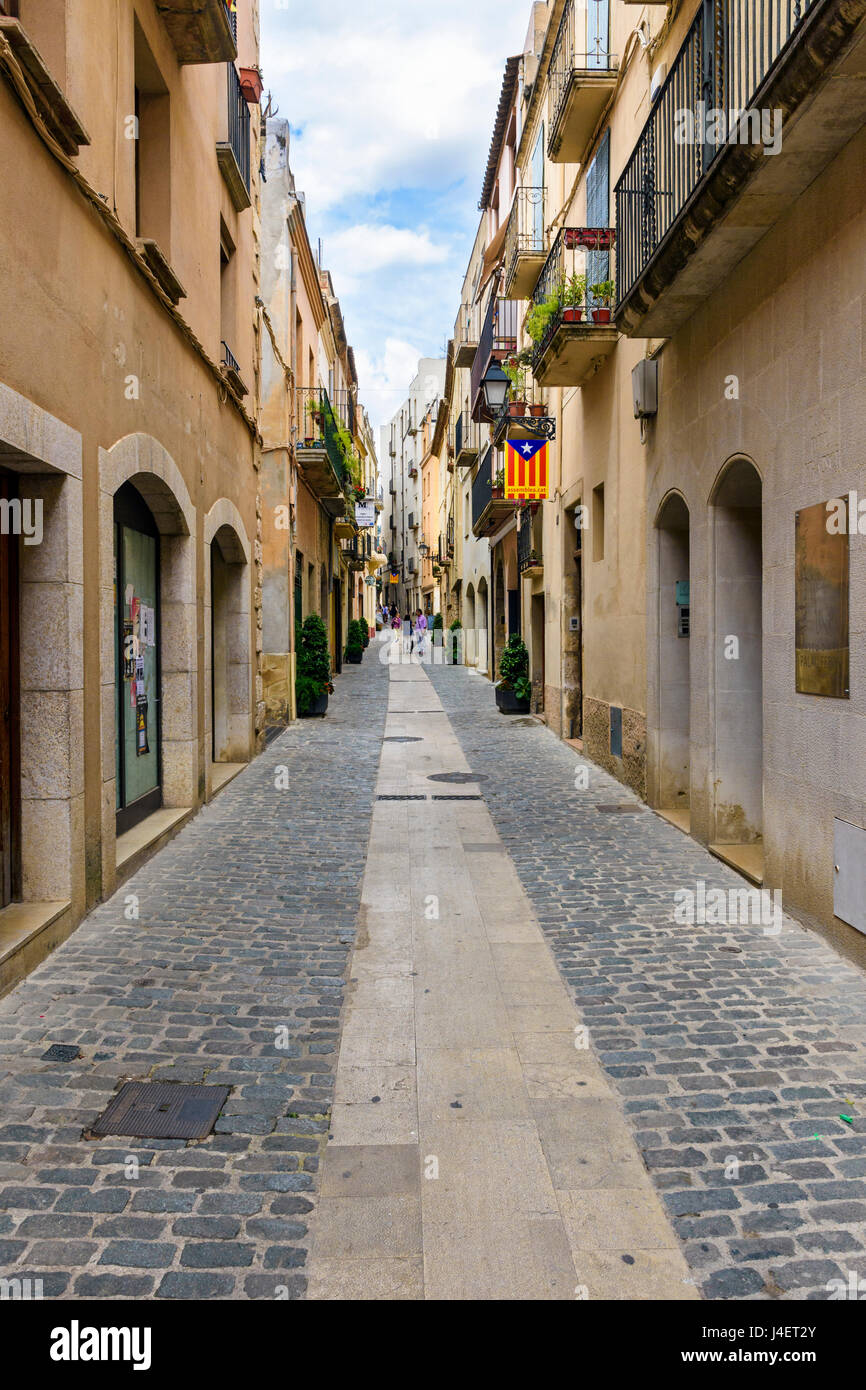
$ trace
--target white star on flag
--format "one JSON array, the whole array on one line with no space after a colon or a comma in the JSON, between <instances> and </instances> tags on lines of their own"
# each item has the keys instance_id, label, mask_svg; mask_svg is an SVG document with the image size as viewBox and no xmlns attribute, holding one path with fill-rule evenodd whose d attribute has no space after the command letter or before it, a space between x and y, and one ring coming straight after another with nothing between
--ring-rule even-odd
<instances>
[{"instance_id":1,"label":"white star on flag","mask_svg":"<svg viewBox=\"0 0 866 1390\"><path fill-rule=\"evenodd\" d=\"M528 442L523 445L522 451L526 457L532 452L532 445Z\"/></svg>"}]
</instances>

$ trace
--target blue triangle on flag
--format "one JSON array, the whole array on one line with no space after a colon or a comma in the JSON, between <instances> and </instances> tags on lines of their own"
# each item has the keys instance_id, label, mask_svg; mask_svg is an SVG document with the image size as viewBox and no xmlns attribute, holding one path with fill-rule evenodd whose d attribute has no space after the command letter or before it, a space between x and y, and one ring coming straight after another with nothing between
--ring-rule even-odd
<instances>
[{"instance_id":1,"label":"blue triangle on flag","mask_svg":"<svg viewBox=\"0 0 866 1390\"><path fill-rule=\"evenodd\" d=\"M540 450L544 448L547 442L546 438L534 439L508 439L508 446L521 458L527 460L531 460Z\"/></svg>"}]
</instances>

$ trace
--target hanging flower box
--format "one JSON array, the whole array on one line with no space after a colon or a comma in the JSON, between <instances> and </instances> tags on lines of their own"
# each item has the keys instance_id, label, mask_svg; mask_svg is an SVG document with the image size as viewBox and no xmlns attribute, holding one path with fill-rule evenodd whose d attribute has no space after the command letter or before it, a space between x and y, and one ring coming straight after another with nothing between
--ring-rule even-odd
<instances>
[{"instance_id":1,"label":"hanging flower box","mask_svg":"<svg viewBox=\"0 0 866 1390\"><path fill-rule=\"evenodd\" d=\"M239 73L241 92L248 104L253 105L259 104L263 88L262 74L258 68L240 67Z\"/></svg>"}]
</instances>

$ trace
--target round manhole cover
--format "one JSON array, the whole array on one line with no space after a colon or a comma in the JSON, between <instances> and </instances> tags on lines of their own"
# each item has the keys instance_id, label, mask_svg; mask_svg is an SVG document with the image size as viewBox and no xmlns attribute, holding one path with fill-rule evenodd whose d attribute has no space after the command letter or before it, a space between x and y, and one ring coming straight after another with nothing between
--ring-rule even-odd
<instances>
[{"instance_id":1,"label":"round manhole cover","mask_svg":"<svg viewBox=\"0 0 866 1390\"><path fill-rule=\"evenodd\" d=\"M435 782L451 784L464 784L479 783L490 779L486 775L455 772L457 773L443 773L430 775L427 779Z\"/></svg>"}]
</instances>

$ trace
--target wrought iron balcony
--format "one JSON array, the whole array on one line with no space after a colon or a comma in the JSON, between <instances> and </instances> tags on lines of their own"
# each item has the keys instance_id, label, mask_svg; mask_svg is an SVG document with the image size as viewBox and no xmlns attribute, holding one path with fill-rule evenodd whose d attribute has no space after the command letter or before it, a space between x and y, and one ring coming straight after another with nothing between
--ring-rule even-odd
<instances>
[{"instance_id":1,"label":"wrought iron balcony","mask_svg":"<svg viewBox=\"0 0 866 1390\"><path fill-rule=\"evenodd\" d=\"M669 336L681 325L749 252L866 120L866 97L862 51L863 8L838 0L705 0L689 29L616 187L618 303L615 316L622 331L634 336ZM796 137L789 146L776 122L784 111L786 125L796 117ZM738 200L748 193L748 214L733 213Z\"/></svg>"},{"instance_id":2,"label":"wrought iron balcony","mask_svg":"<svg viewBox=\"0 0 866 1390\"><path fill-rule=\"evenodd\" d=\"M471 467L477 459L481 446L481 428L472 418L468 412L462 412L455 421L454 436L455 463L457 467Z\"/></svg>"},{"instance_id":3,"label":"wrought iron balcony","mask_svg":"<svg viewBox=\"0 0 866 1390\"><path fill-rule=\"evenodd\" d=\"M327 392L324 388L307 388L298 393L301 408L304 433L303 443L296 445L296 458L306 483L328 514L334 517L343 516L346 504L345 488L351 478L351 470L339 438L340 426L334 414Z\"/></svg>"},{"instance_id":4,"label":"wrought iron balcony","mask_svg":"<svg viewBox=\"0 0 866 1390\"><path fill-rule=\"evenodd\" d=\"M495 487L493 471L496 455L491 447L482 458L472 484L472 530L476 537L488 537L493 534L515 513L515 502L504 500L504 487L500 481Z\"/></svg>"},{"instance_id":5,"label":"wrought iron balcony","mask_svg":"<svg viewBox=\"0 0 866 1390\"><path fill-rule=\"evenodd\" d=\"M240 371L240 366L227 344L223 341L221 345L221 351L223 372L237 394L242 396L248 394L248 389L243 381Z\"/></svg>"},{"instance_id":6,"label":"wrought iron balcony","mask_svg":"<svg viewBox=\"0 0 866 1390\"><path fill-rule=\"evenodd\" d=\"M202 64L234 61L237 57L236 38L236 15L230 13L226 0L198 0L194 5L188 0L156 0L156 9L162 18L180 64Z\"/></svg>"},{"instance_id":7,"label":"wrought iron balcony","mask_svg":"<svg viewBox=\"0 0 866 1390\"><path fill-rule=\"evenodd\" d=\"M517 538L518 570L521 576L531 578L543 574L543 561L541 555L541 551L533 546L533 515L535 508L534 504L526 507L521 510Z\"/></svg>"},{"instance_id":8,"label":"wrought iron balcony","mask_svg":"<svg viewBox=\"0 0 866 1390\"><path fill-rule=\"evenodd\" d=\"M456 368L471 368L473 363L478 344L478 333L476 319L476 311L468 305L461 305L455 330L455 352L454 363Z\"/></svg>"},{"instance_id":9,"label":"wrought iron balcony","mask_svg":"<svg viewBox=\"0 0 866 1390\"><path fill-rule=\"evenodd\" d=\"M515 299L528 299L533 292L547 255L546 212L546 190L542 187L521 187L516 190L507 226L504 253L505 276L504 281L505 293Z\"/></svg>"},{"instance_id":10,"label":"wrought iron balcony","mask_svg":"<svg viewBox=\"0 0 866 1390\"><path fill-rule=\"evenodd\" d=\"M526 326L533 340L532 374L538 386L580 386L593 374L614 348L619 334L612 324L610 264L615 237L614 229L565 227L559 232L538 282Z\"/></svg>"},{"instance_id":11,"label":"wrought iron balcony","mask_svg":"<svg viewBox=\"0 0 866 1390\"><path fill-rule=\"evenodd\" d=\"M552 161L582 163L587 147L606 105L616 86L617 59L610 51L610 0L569 0L562 18L551 58L549 81L549 121L548 154Z\"/></svg>"},{"instance_id":12,"label":"wrought iron balcony","mask_svg":"<svg viewBox=\"0 0 866 1390\"><path fill-rule=\"evenodd\" d=\"M226 68L227 74L227 123L228 139L217 143L217 156L220 169L236 211L242 211L251 206L251 128L249 107L244 97L238 73L233 63L228 63Z\"/></svg>"},{"instance_id":13,"label":"wrought iron balcony","mask_svg":"<svg viewBox=\"0 0 866 1390\"><path fill-rule=\"evenodd\" d=\"M484 400L481 384L492 360L500 361L516 351L523 306L519 301L506 299L494 294L490 298L472 367L470 397L472 404L471 415L476 422L490 419Z\"/></svg>"}]
</instances>

